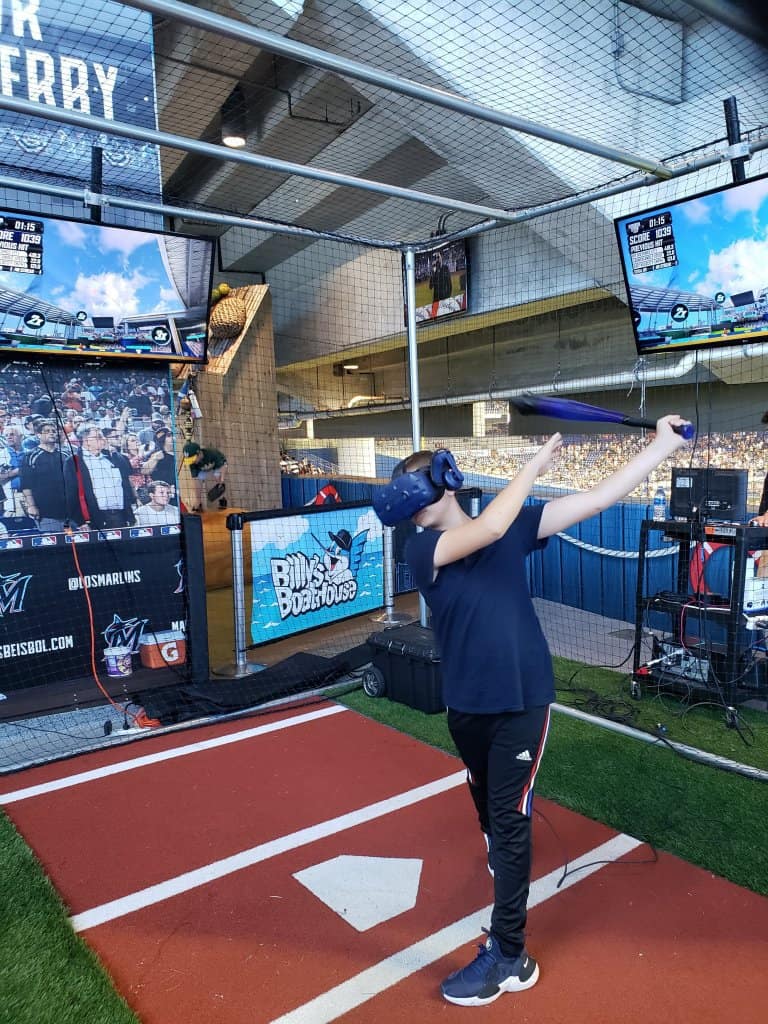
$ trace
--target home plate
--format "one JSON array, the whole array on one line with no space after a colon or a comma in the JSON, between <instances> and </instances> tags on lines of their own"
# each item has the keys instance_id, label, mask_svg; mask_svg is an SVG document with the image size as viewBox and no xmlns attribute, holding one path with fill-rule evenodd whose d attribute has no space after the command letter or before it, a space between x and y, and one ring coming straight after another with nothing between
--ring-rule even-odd
<instances>
[{"instance_id":1,"label":"home plate","mask_svg":"<svg viewBox=\"0 0 768 1024\"><path fill-rule=\"evenodd\" d=\"M415 907L423 861L418 859L389 858L342 855L293 874L295 878L327 906L360 932L365 931Z\"/></svg>"}]
</instances>

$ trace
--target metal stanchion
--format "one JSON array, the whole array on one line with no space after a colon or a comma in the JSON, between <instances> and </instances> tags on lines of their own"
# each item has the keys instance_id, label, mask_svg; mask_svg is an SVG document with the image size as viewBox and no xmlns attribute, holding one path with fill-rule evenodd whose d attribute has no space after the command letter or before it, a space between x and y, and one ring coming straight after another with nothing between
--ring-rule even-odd
<instances>
[{"instance_id":1,"label":"metal stanchion","mask_svg":"<svg viewBox=\"0 0 768 1024\"><path fill-rule=\"evenodd\" d=\"M383 569L384 611L371 617L371 621L382 623L384 627L401 625L414 621L414 616L396 612L394 606L394 562L393 527L384 527L383 528Z\"/></svg>"},{"instance_id":2,"label":"metal stanchion","mask_svg":"<svg viewBox=\"0 0 768 1024\"><path fill-rule=\"evenodd\" d=\"M246 661L245 590L242 535L243 527L242 517L236 513L228 516L226 523L231 535L233 600L234 622L234 640L235 662L213 669L213 674L230 678L243 678L261 670L265 667L263 664Z\"/></svg>"}]
</instances>

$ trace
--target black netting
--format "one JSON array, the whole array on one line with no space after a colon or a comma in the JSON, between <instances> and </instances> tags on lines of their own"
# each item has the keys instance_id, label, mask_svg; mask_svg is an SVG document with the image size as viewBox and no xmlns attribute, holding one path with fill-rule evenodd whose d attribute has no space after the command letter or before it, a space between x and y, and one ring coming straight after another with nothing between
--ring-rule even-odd
<instances>
[{"instance_id":1,"label":"black netting","mask_svg":"<svg viewBox=\"0 0 768 1024\"><path fill-rule=\"evenodd\" d=\"M165 721L247 709L291 693L357 676L368 635L421 613L404 552L407 527L393 532L392 601L385 592L385 539L369 506L373 495L412 446L451 448L466 476L465 507L474 514L513 476L552 429L567 433L562 458L535 487L536 502L591 487L648 443L647 429L523 416L513 401L524 391L596 404L649 421L672 410L694 422L697 440L649 474L620 507L555 539L531 564L529 581L563 683L583 664L615 666L617 693L629 694L635 669L650 661L664 666L649 677L654 691L726 703L765 699L761 536L736 552L737 533L669 538L641 531L661 490L669 514L680 475L709 480L723 469L747 477L729 514L742 524L759 510L765 472L767 225L765 178L712 204L689 204L674 225L681 258L650 272L627 293L615 220L718 190L739 175L765 175L767 68L762 36L685 4L606 4L366 3L194 5L217 18L205 27L111 3L65 3L40 15L41 40L28 24L8 33L0 128L2 211L205 236L217 245L206 367L120 369L81 350L61 372L11 351L0 369L6 449L34 437L33 404L50 389L57 428L65 429L67 384L115 392L109 409L88 398L79 415L131 444L123 414L137 375L148 373L165 427L174 429L177 500L202 516L210 665L148 688L144 677L116 687L114 708L100 694L91 667L71 664L38 685L54 687L44 702L35 682L23 709L7 704L8 767L98 743L108 720L110 735L128 734L138 709L162 703ZM467 100L473 110L453 109L290 55L233 35L224 21L238 22ZM16 605L32 542L0 551L6 649L19 643ZM45 636L63 637L83 621L83 586L73 585L71 604L50 609ZM405 250L414 251L417 361L409 363L404 285ZM24 520L31 499L4 480L5 518ZM724 100L735 97L743 148L729 151ZM167 633L196 615L167 605L150 628ZM84 294L87 275L72 255L73 288L58 292L61 306ZM119 617L144 620L143 597L126 590ZM242 513L242 577L226 517ZM82 576L131 572L114 540L105 542L121 566L82 572ZM182 462L182 446L191 443L207 452L205 463ZM2 289L44 295L5 271ZM223 148L224 133L243 136L242 148ZM38 102L39 110L11 109L10 100ZM235 675L215 699L208 685ZM679 596L656 605L647 602L661 591ZM713 598L729 602L727 622ZM419 418L411 417L416 380Z\"/></svg>"}]
</instances>

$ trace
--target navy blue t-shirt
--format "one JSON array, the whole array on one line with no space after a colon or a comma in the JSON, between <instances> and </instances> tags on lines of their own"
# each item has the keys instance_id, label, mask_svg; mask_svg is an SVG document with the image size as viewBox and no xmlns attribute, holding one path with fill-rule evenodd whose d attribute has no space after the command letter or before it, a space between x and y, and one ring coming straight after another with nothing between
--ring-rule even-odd
<instances>
[{"instance_id":1,"label":"navy blue t-shirt","mask_svg":"<svg viewBox=\"0 0 768 1024\"><path fill-rule=\"evenodd\" d=\"M555 699L551 657L528 590L525 561L530 552L547 544L536 537L544 505L525 506L503 537L475 554L440 568L434 581L434 550L441 531L426 529L411 538L406 547L406 557L417 585L432 612L432 625L440 650L444 704L454 710L471 713L492 713L521 710L548 704Z\"/></svg>"}]
</instances>

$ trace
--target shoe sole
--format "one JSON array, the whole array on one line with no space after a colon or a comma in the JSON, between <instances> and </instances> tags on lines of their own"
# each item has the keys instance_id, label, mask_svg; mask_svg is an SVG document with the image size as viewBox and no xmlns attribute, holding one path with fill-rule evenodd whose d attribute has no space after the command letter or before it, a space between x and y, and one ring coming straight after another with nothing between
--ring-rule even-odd
<instances>
[{"instance_id":1,"label":"shoe sole","mask_svg":"<svg viewBox=\"0 0 768 1024\"><path fill-rule=\"evenodd\" d=\"M475 996L462 998L451 996L443 992L443 998L454 1005L467 1006L484 1006L493 1002L505 993L518 992L524 991L534 986L539 978L539 968L537 963L533 972L527 980L521 982L519 978L511 977L502 983L496 993L486 998Z\"/></svg>"}]
</instances>

